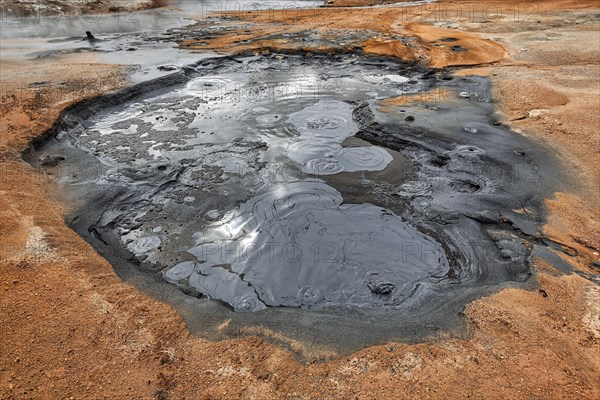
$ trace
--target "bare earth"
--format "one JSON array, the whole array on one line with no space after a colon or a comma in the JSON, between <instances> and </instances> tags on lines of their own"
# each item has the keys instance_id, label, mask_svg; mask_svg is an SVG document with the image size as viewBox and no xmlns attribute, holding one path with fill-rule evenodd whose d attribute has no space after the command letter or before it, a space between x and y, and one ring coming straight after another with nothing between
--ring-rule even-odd
<instances>
[{"instance_id":1,"label":"bare earth","mask_svg":"<svg viewBox=\"0 0 600 400\"><path fill-rule=\"evenodd\" d=\"M600 393L600 290L597 284L576 274L566 275L539 260L536 264L538 291L509 289L471 303L465 313L471 330L469 339L439 338L417 345L394 343L368 348L346 357L313 358L301 363L292 354L255 337L212 343L190 335L177 312L120 281L109 264L63 222L63 211L53 197L54 186L21 160L21 153L57 119L61 110L73 102L128 85L123 68L98 64L90 54L38 61L1 59L0 203L0 399L106 398L111 399L376 399L464 399L599 399ZM462 68L457 73L490 75L505 121L521 133L543 139L565 159L573 180L569 193L558 193L546 202L552 213L545 232L573 251L564 258L585 273L596 273L600 249L599 187L600 77L599 3L592 1L534 1L515 18L516 3L502 2L502 9L479 17L465 13L438 21L424 8L320 9L318 21L308 12L273 17L254 12L236 16L256 25L249 36L235 31L213 40L208 47L230 52L297 48L302 45L291 40L274 42L260 37L271 33L320 30L334 36L350 31L370 32L370 38L348 45L369 53L386 54L439 67ZM469 56L431 44L442 37L456 37ZM406 48L391 35L409 35L417 38L415 48ZM451 7L484 7L485 2L453 1ZM250 36L251 43L235 44L235 39ZM28 88L31 82L47 82L42 87ZM194 48L190 40L182 45Z\"/></svg>"}]
</instances>

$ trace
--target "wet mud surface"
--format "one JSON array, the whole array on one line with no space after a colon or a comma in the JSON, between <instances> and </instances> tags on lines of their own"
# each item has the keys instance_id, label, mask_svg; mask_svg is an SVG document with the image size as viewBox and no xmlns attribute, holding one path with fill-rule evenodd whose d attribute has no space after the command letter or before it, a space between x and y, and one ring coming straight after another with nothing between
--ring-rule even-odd
<instances>
[{"instance_id":1,"label":"wet mud surface","mask_svg":"<svg viewBox=\"0 0 600 400\"><path fill-rule=\"evenodd\" d=\"M469 301L507 286L529 287L535 283L530 266L531 252L551 258L564 249L545 240L540 232L545 216L543 202L559 183L558 162L538 144L497 123L488 80L478 77L457 77L383 58L348 55L307 57L292 54L244 55L206 59L170 75L71 107L29 158L33 166L56 178L64 190L64 201L73 208L67 222L113 264L119 276L180 310L192 332L214 339L241 335L245 327L258 326L285 336L344 352L393 339L413 341L451 329L459 333L464 328L460 312ZM452 94L448 100L390 107L384 99L443 88Z\"/></svg>"}]
</instances>

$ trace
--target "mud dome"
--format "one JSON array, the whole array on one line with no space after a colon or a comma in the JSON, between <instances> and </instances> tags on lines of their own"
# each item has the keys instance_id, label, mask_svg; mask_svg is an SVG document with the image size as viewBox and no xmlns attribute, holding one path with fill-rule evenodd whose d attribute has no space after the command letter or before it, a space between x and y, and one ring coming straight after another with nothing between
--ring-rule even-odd
<instances>
[{"instance_id":1,"label":"mud dome","mask_svg":"<svg viewBox=\"0 0 600 400\"><path fill-rule=\"evenodd\" d=\"M177 73L71 107L51 133L54 138L39 148L31 163L64 184L66 202L74 209L70 224L113 264L119 275L179 309L192 330L210 338L237 336L253 325L343 352L391 339L417 340L444 329L461 328L460 311L468 301L505 286L532 284L529 255L532 244L544 246L538 229L543 219L543 199L554 185L554 159L529 140L495 123L488 82L481 77L458 78L397 63L391 60L353 55L306 58L300 55L226 57L204 60ZM454 93L449 101L402 107L385 106L384 98L427 90L437 86Z\"/></svg>"}]
</instances>

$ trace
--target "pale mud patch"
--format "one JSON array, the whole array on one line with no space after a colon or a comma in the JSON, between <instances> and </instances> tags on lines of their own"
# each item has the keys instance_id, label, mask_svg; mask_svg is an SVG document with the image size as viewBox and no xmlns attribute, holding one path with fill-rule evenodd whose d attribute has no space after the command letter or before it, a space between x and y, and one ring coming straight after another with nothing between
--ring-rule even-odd
<instances>
[{"instance_id":1,"label":"pale mud patch","mask_svg":"<svg viewBox=\"0 0 600 400\"><path fill-rule=\"evenodd\" d=\"M392 372L401 374L407 379L412 379L413 377L421 368L423 361L422 357L419 354L411 352L406 352L402 358L400 358L392 363Z\"/></svg>"},{"instance_id":2,"label":"pale mud patch","mask_svg":"<svg viewBox=\"0 0 600 400\"><path fill-rule=\"evenodd\" d=\"M113 310L114 306L103 298L103 297L100 293L96 292L92 292L89 297L90 302L94 305L95 309L98 313L108 313Z\"/></svg>"},{"instance_id":3,"label":"pale mud patch","mask_svg":"<svg viewBox=\"0 0 600 400\"><path fill-rule=\"evenodd\" d=\"M23 258L28 258L30 257L38 259L45 259L50 260L57 257L57 253L55 249L51 247L46 238L47 236L46 232L41 228L37 226L33 226L30 230L29 234L26 240L25 247L20 256Z\"/></svg>"},{"instance_id":4,"label":"pale mud patch","mask_svg":"<svg viewBox=\"0 0 600 400\"><path fill-rule=\"evenodd\" d=\"M600 339L600 288L597 286L588 286L585 291L584 295L585 307L585 313L582 319L583 324L589 331L595 339Z\"/></svg>"},{"instance_id":5,"label":"pale mud patch","mask_svg":"<svg viewBox=\"0 0 600 400\"><path fill-rule=\"evenodd\" d=\"M354 357L339 368L338 373L343 376L351 377L357 375L361 375L370 371L376 368L380 365L379 361L362 358Z\"/></svg>"}]
</instances>

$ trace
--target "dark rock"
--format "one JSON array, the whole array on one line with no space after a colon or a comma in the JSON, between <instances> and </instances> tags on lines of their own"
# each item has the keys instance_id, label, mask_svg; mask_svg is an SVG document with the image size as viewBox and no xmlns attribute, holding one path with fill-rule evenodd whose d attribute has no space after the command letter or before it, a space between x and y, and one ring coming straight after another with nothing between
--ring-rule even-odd
<instances>
[{"instance_id":1,"label":"dark rock","mask_svg":"<svg viewBox=\"0 0 600 400\"><path fill-rule=\"evenodd\" d=\"M162 65L157 67L157 69L161 71L172 71L179 70L179 67L175 65Z\"/></svg>"},{"instance_id":2,"label":"dark rock","mask_svg":"<svg viewBox=\"0 0 600 400\"><path fill-rule=\"evenodd\" d=\"M451 50L455 52L466 52L467 50L467 49L457 45L451 47Z\"/></svg>"},{"instance_id":3,"label":"dark rock","mask_svg":"<svg viewBox=\"0 0 600 400\"><path fill-rule=\"evenodd\" d=\"M388 295L395 289L395 285L391 283L380 280L371 280L367 282L367 285L370 291L375 294L384 295Z\"/></svg>"},{"instance_id":4,"label":"dark rock","mask_svg":"<svg viewBox=\"0 0 600 400\"><path fill-rule=\"evenodd\" d=\"M405 120L406 121L407 121L411 122L415 120L415 117L411 115L410 115L406 117Z\"/></svg>"},{"instance_id":5,"label":"dark rock","mask_svg":"<svg viewBox=\"0 0 600 400\"><path fill-rule=\"evenodd\" d=\"M49 82L43 81L37 81L39 82L34 82L28 85L29 88L33 88L46 86L50 83Z\"/></svg>"},{"instance_id":6,"label":"dark rock","mask_svg":"<svg viewBox=\"0 0 600 400\"><path fill-rule=\"evenodd\" d=\"M430 162L434 165L438 167L442 167L447 165L451 159L450 156L449 156L442 154L434 154Z\"/></svg>"},{"instance_id":7,"label":"dark rock","mask_svg":"<svg viewBox=\"0 0 600 400\"><path fill-rule=\"evenodd\" d=\"M96 39L93 34L89 31L86 31L86 35L88 40L92 41L96 40Z\"/></svg>"},{"instance_id":8,"label":"dark rock","mask_svg":"<svg viewBox=\"0 0 600 400\"><path fill-rule=\"evenodd\" d=\"M65 158L61 156L53 156L47 155L40 158L40 164L41 166L52 167L56 167L60 162L65 160Z\"/></svg>"},{"instance_id":9,"label":"dark rock","mask_svg":"<svg viewBox=\"0 0 600 400\"><path fill-rule=\"evenodd\" d=\"M431 71L427 71L422 77L422 79L431 79L435 77L436 71L434 70L429 70Z\"/></svg>"}]
</instances>

